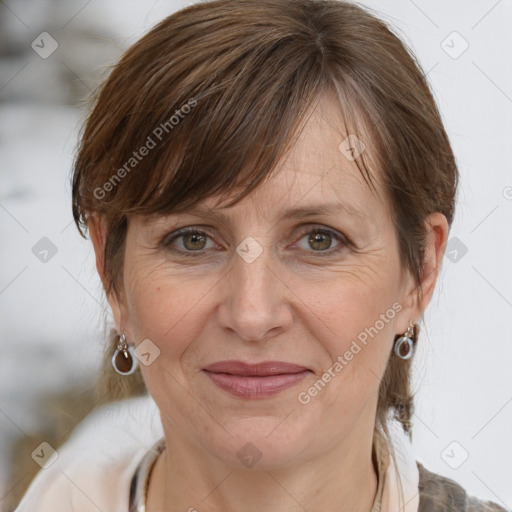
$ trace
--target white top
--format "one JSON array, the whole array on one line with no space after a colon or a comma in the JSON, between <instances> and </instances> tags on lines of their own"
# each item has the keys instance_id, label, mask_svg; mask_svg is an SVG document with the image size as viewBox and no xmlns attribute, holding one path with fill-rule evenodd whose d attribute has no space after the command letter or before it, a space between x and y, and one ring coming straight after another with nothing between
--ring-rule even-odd
<instances>
[{"instance_id":1,"label":"white top","mask_svg":"<svg viewBox=\"0 0 512 512\"><path fill-rule=\"evenodd\" d=\"M56 461L48 467L40 471L30 486L15 512L52 512L70 510L81 512L145 512L145 499L148 476L158 454L164 447L163 431L157 407L150 397L141 397L102 407L82 423L69 441L59 449ZM378 455L379 477L378 492L371 512L388 512L400 510L404 512L418 512L419 499L418 490L419 472L408 441L399 429L393 429L393 443L398 466L399 480L384 437L376 435L374 440ZM400 499L400 479L402 483L405 500Z\"/></svg>"},{"instance_id":2,"label":"white top","mask_svg":"<svg viewBox=\"0 0 512 512\"><path fill-rule=\"evenodd\" d=\"M69 510L75 512L128 512L130 483L139 463L158 439L162 438L163 430L158 409L151 397L143 396L108 404L99 408L85 418L78 426L71 437L58 451L58 458L45 469L41 469L34 479L15 512L63 512Z\"/></svg>"}]
</instances>

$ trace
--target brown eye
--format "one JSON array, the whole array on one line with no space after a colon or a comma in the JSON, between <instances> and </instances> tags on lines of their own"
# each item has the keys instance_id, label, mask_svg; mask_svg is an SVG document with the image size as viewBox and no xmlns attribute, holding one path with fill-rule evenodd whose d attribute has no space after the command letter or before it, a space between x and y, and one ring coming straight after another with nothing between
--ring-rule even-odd
<instances>
[{"instance_id":1,"label":"brown eye","mask_svg":"<svg viewBox=\"0 0 512 512\"><path fill-rule=\"evenodd\" d=\"M329 255L343 249L344 248L349 245L349 241L342 235L330 230L323 228L310 228L309 230L305 231L297 244L299 248L307 252L315 252L319 255ZM301 242L305 239L305 243Z\"/></svg>"},{"instance_id":2,"label":"brown eye","mask_svg":"<svg viewBox=\"0 0 512 512\"><path fill-rule=\"evenodd\" d=\"M206 250L216 247L212 240L212 236L210 233L199 230L195 228L186 228L166 237L162 241L162 245L166 248L176 253L186 256L199 256L204 255ZM208 241L210 241L210 245L208 247Z\"/></svg>"},{"instance_id":3,"label":"brown eye","mask_svg":"<svg viewBox=\"0 0 512 512\"><path fill-rule=\"evenodd\" d=\"M322 251L323 250L329 249L332 241L331 235L327 233L316 232L309 235L308 242L311 248Z\"/></svg>"},{"instance_id":4,"label":"brown eye","mask_svg":"<svg viewBox=\"0 0 512 512\"><path fill-rule=\"evenodd\" d=\"M204 234L196 233L187 234L181 235L183 242L184 247L188 250L200 250L205 248L207 238Z\"/></svg>"}]
</instances>

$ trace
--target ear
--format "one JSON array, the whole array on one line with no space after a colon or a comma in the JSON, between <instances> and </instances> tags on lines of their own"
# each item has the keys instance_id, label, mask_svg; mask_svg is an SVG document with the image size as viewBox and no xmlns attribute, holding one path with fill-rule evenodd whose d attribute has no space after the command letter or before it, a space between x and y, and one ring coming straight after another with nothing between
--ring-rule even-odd
<instances>
[{"instance_id":1,"label":"ear","mask_svg":"<svg viewBox=\"0 0 512 512\"><path fill-rule=\"evenodd\" d=\"M416 323L422 316L432 298L440 271L449 233L449 226L446 218L441 212L434 212L427 217L425 224L427 231L427 236L425 246L424 266L421 275L419 287L411 275L407 281L407 292L404 301L404 309L401 313L401 320L400 325L397 325L400 333L406 331L410 320Z\"/></svg>"},{"instance_id":2,"label":"ear","mask_svg":"<svg viewBox=\"0 0 512 512\"><path fill-rule=\"evenodd\" d=\"M104 255L104 249L108 231L108 227L105 218L94 213L88 217L88 228L92 244L94 248L96 260L96 267L104 288L106 290L105 268ZM113 292L107 294L107 298L113 314L115 325L119 333L123 332L121 305L119 299L115 293Z\"/></svg>"}]
</instances>

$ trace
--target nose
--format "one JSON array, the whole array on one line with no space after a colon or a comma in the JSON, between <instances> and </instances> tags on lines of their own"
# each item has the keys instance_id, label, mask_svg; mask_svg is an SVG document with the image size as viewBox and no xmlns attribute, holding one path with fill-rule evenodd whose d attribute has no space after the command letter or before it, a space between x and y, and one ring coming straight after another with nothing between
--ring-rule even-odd
<instances>
[{"instance_id":1,"label":"nose","mask_svg":"<svg viewBox=\"0 0 512 512\"><path fill-rule=\"evenodd\" d=\"M278 263L273 260L269 250L265 249L254 261L248 261L236 253L231 268L220 285L222 289L222 298L218 311L218 319L221 328L235 332L237 336L245 341L264 341L286 331L291 325L293 318L290 300L291 292L279 274Z\"/></svg>"}]
</instances>

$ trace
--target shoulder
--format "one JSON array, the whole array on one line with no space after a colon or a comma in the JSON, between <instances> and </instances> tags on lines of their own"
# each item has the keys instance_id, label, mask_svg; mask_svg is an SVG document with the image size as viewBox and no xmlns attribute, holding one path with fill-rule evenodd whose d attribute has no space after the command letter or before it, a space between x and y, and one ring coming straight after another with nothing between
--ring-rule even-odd
<instances>
[{"instance_id":1,"label":"shoulder","mask_svg":"<svg viewBox=\"0 0 512 512\"><path fill-rule=\"evenodd\" d=\"M416 462L418 467L419 475L419 486L418 484L420 498L418 512L511 512L508 510L493 502L481 500L475 497L469 496L462 486L451 479L427 470L420 462Z\"/></svg>"},{"instance_id":2,"label":"shoulder","mask_svg":"<svg viewBox=\"0 0 512 512\"><path fill-rule=\"evenodd\" d=\"M59 464L55 463L46 469L42 469L34 479L15 512L54 512L60 510L74 510L78 512L85 512L103 510L115 511L128 510L128 506L131 481L142 456L142 452L137 450L115 460L108 457L102 459L97 454L93 457L87 457L82 454L78 454L74 461Z\"/></svg>"},{"instance_id":3,"label":"shoulder","mask_svg":"<svg viewBox=\"0 0 512 512\"><path fill-rule=\"evenodd\" d=\"M131 483L140 462L154 444L163 434L157 407L147 396L104 405L94 411L81 422L70 439L57 449L57 459L45 469L40 469L14 512L55 512L69 510L77 512L102 511L119 512L128 510Z\"/></svg>"}]
</instances>

